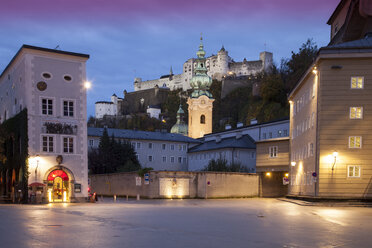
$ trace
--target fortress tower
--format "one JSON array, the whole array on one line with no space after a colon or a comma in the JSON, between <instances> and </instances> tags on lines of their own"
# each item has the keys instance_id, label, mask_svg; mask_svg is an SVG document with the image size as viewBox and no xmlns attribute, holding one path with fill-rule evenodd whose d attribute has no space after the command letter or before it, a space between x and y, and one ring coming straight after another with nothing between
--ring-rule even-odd
<instances>
[{"instance_id":1,"label":"fortress tower","mask_svg":"<svg viewBox=\"0 0 372 248\"><path fill-rule=\"evenodd\" d=\"M195 74L190 81L190 85L193 90L187 102L188 103L189 119L188 123L189 127L188 136L192 138L199 138L204 136L204 135L212 132L212 116L213 104L214 100L211 93L209 91L210 86L212 83L212 79L207 74L205 52L203 48L202 37L197 54Z\"/></svg>"}]
</instances>

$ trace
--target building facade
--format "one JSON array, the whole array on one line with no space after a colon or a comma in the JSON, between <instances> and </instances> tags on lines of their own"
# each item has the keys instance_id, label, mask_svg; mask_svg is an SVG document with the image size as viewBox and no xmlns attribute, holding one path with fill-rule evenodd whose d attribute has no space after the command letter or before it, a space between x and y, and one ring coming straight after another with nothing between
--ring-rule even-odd
<instances>
[{"instance_id":1,"label":"building facade","mask_svg":"<svg viewBox=\"0 0 372 248\"><path fill-rule=\"evenodd\" d=\"M108 134L111 138L112 134L116 139L127 141L131 143L137 155L138 160L142 167L151 167L155 170L160 171L166 170L167 171L188 171L188 149L200 143L200 142L181 134L160 132L136 131L132 130L107 129ZM88 149L98 148L101 137L103 133L103 128L88 128Z\"/></svg>"},{"instance_id":2,"label":"building facade","mask_svg":"<svg viewBox=\"0 0 372 248\"><path fill-rule=\"evenodd\" d=\"M50 202L66 202L84 200L87 196L88 181L87 158L87 140L86 91L84 84L86 77L86 63L89 55L37 47L27 45L23 45L0 76L0 109L1 117L0 122L5 124L9 120L17 115L22 110L27 109L28 170L28 183L37 187L31 186L29 191L45 201Z\"/></svg>"},{"instance_id":3,"label":"building facade","mask_svg":"<svg viewBox=\"0 0 372 248\"><path fill-rule=\"evenodd\" d=\"M261 52L259 56L259 60L253 61L248 61L245 59L241 62L235 62L228 54L228 53L223 46L217 54L218 55L213 55L206 58L206 68L208 71L208 75L214 79L221 80L226 76L236 76L253 75L259 72L268 71L272 68L273 62L273 54L269 52ZM144 81L140 78L135 78L134 89L136 91L153 88L156 86L161 87L167 87L172 90L179 89L187 90L191 88L190 82L197 69L197 59L191 58L186 61L183 65L183 70L181 74L173 74L172 69L169 75L165 75L158 79Z\"/></svg>"},{"instance_id":4,"label":"building facade","mask_svg":"<svg viewBox=\"0 0 372 248\"><path fill-rule=\"evenodd\" d=\"M341 1L332 16L329 22L331 26L331 43L326 47L321 48L315 62L309 69L291 93L289 97L290 103L290 131L291 137L290 148L291 156L290 187L289 191L291 195L329 198L372 198L372 186L371 179L372 175L371 156L372 149L369 143L371 139L371 117L370 112L372 88L372 25L372 11L367 8L361 8L367 1ZM337 23L342 26L336 31Z\"/></svg>"}]
</instances>

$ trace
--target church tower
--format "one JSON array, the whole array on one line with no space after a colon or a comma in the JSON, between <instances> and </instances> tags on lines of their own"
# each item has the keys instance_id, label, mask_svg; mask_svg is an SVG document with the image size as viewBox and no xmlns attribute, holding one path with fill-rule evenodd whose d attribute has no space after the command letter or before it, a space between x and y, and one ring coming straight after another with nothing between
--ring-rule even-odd
<instances>
[{"instance_id":1,"label":"church tower","mask_svg":"<svg viewBox=\"0 0 372 248\"><path fill-rule=\"evenodd\" d=\"M188 124L189 128L188 132L188 136L192 138L199 138L203 136L212 132L212 116L213 104L214 100L211 93L210 94L209 89L212 83L212 79L207 74L206 61L204 47L203 49L202 37L199 39L201 40L195 61L197 64L195 71L195 75L191 78L190 84L193 90L187 102L188 106L189 119Z\"/></svg>"}]
</instances>

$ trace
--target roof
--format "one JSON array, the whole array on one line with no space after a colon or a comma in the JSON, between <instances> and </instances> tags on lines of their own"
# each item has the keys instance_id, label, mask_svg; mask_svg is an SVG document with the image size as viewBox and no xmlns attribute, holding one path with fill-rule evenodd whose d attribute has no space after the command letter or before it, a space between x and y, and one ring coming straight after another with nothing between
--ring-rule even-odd
<instances>
[{"instance_id":1,"label":"roof","mask_svg":"<svg viewBox=\"0 0 372 248\"><path fill-rule=\"evenodd\" d=\"M107 101L98 101L94 104L115 104L113 102Z\"/></svg>"},{"instance_id":2,"label":"roof","mask_svg":"<svg viewBox=\"0 0 372 248\"><path fill-rule=\"evenodd\" d=\"M23 44L21 48L20 48L12 59L9 63L5 68L1 74L0 77L1 78L5 72L12 64L23 49L29 49L47 52L61 54L75 56L86 58L90 58L88 54L84 54L71 52L53 49L46 48L33 46L29 45Z\"/></svg>"},{"instance_id":3,"label":"roof","mask_svg":"<svg viewBox=\"0 0 372 248\"><path fill-rule=\"evenodd\" d=\"M333 20L338 14L344 6L346 4L347 0L341 0L340 2L332 14L327 22L328 25L331 25L331 23Z\"/></svg>"},{"instance_id":4,"label":"roof","mask_svg":"<svg viewBox=\"0 0 372 248\"><path fill-rule=\"evenodd\" d=\"M283 117L285 118L276 119L271 121L260 123L250 125L237 128L225 130L217 132L214 132L209 134L205 134L204 137L213 135L218 134L224 133L225 132L229 132L237 130L239 130L247 128L254 127L262 125L266 125L275 123L276 122L287 121L290 119L287 117Z\"/></svg>"},{"instance_id":5,"label":"roof","mask_svg":"<svg viewBox=\"0 0 372 248\"><path fill-rule=\"evenodd\" d=\"M189 149L188 151L189 153L196 152L221 149L231 148L250 149L254 149L256 148L255 141L248 135L244 135L237 139L236 136L232 137L225 138L218 142L216 140L208 141L196 146Z\"/></svg>"},{"instance_id":6,"label":"roof","mask_svg":"<svg viewBox=\"0 0 372 248\"><path fill-rule=\"evenodd\" d=\"M112 129L108 128L107 131L110 138L113 134L117 138L129 139L142 140L148 140L171 141L176 142L193 143L201 143L197 140L180 134L175 134L164 132L139 131L126 129ZM103 133L104 128L96 128L88 127L88 136L101 137Z\"/></svg>"},{"instance_id":7,"label":"roof","mask_svg":"<svg viewBox=\"0 0 372 248\"><path fill-rule=\"evenodd\" d=\"M337 44L324 47L320 48L320 51L324 50L343 49L365 49L372 48L372 35L370 34L368 34L365 38Z\"/></svg>"},{"instance_id":8,"label":"roof","mask_svg":"<svg viewBox=\"0 0 372 248\"><path fill-rule=\"evenodd\" d=\"M286 137L282 137L269 139L257 140L256 143L272 142L282 141L286 141L290 139L289 138L287 135Z\"/></svg>"}]
</instances>

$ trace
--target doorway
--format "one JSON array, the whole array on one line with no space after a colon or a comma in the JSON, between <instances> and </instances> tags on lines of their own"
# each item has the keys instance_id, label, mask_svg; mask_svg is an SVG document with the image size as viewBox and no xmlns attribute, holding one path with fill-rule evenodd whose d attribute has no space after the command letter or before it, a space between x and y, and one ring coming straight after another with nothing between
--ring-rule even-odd
<instances>
[{"instance_id":1,"label":"doorway","mask_svg":"<svg viewBox=\"0 0 372 248\"><path fill-rule=\"evenodd\" d=\"M70 192L69 185L69 178L67 174L67 173L60 169L56 169L58 170L53 170L48 176L48 197L49 202L68 202L70 197L69 192Z\"/></svg>"}]
</instances>

